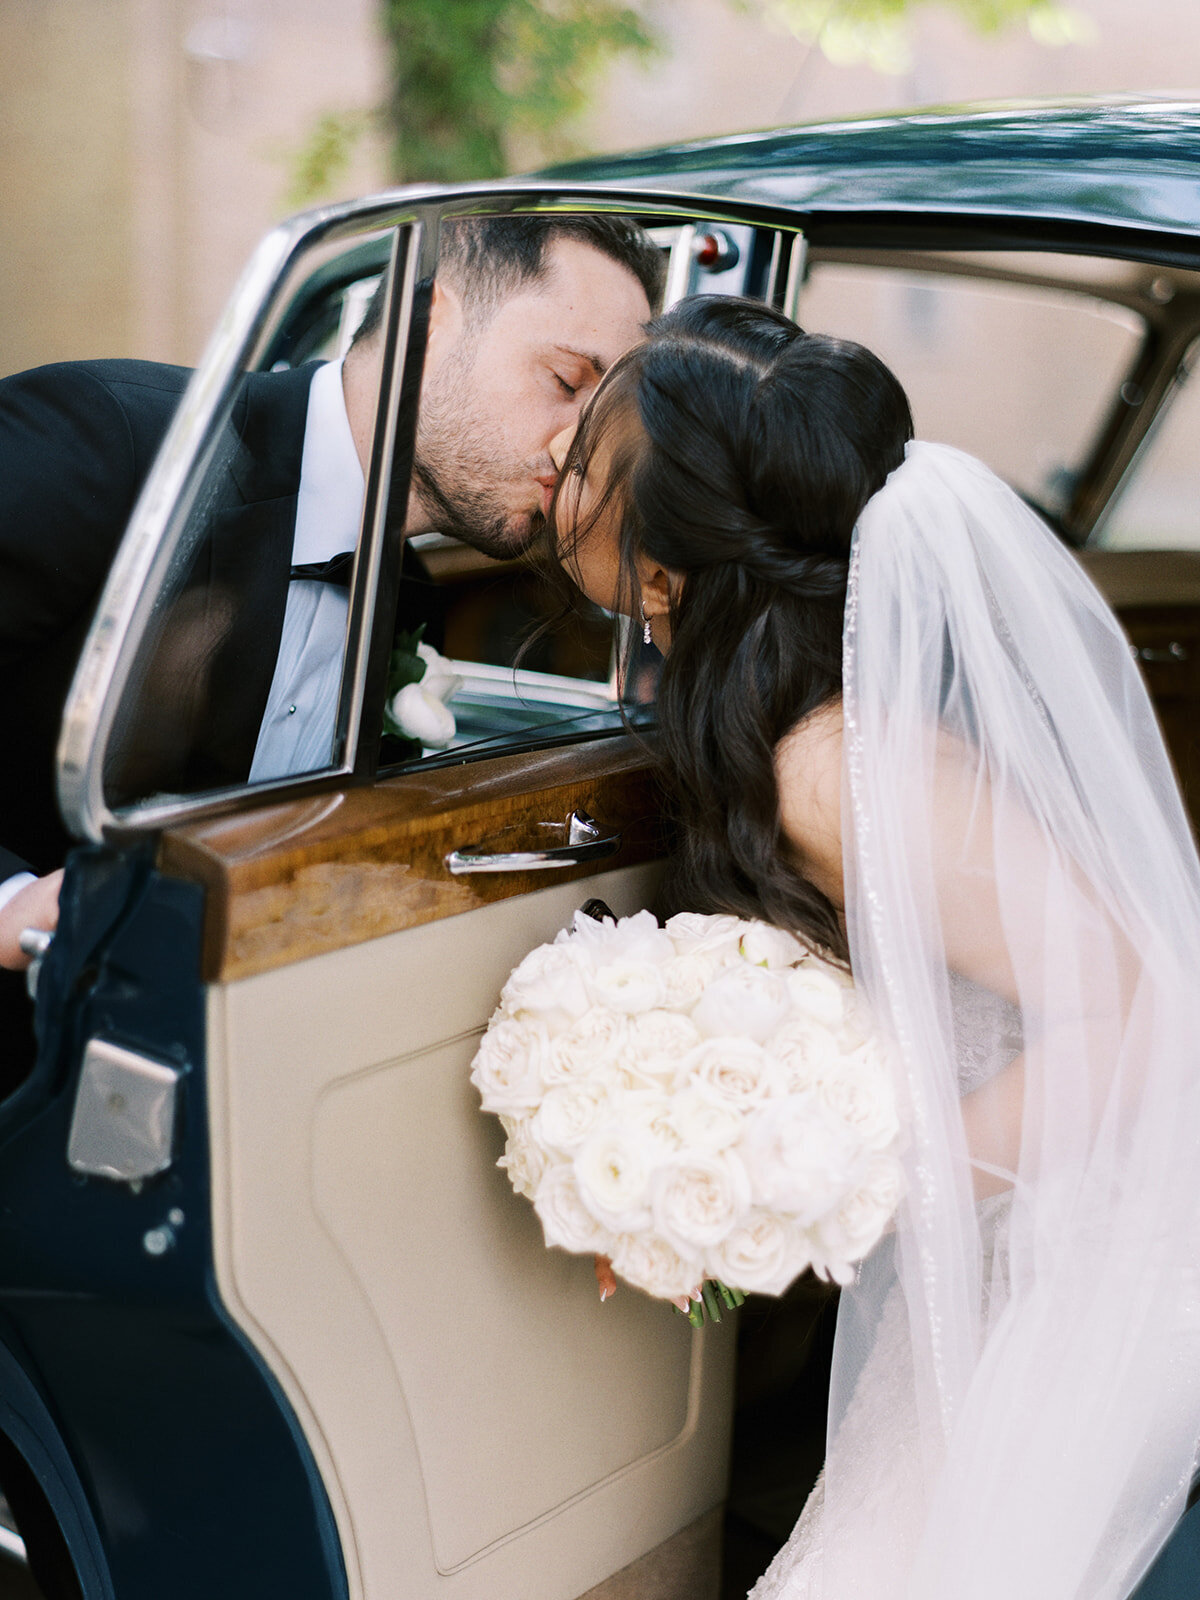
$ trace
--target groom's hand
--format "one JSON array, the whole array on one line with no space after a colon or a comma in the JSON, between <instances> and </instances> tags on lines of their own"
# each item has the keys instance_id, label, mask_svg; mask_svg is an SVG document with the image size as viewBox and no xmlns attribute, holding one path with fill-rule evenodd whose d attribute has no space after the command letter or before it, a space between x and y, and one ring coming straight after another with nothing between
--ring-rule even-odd
<instances>
[{"instance_id":1,"label":"groom's hand","mask_svg":"<svg viewBox=\"0 0 1200 1600\"><path fill-rule=\"evenodd\" d=\"M59 870L28 883L0 908L0 967L19 971L28 968L31 958L19 947L20 933L27 928L35 928L51 932L56 929L58 921L59 895L64 871Z\"/></svg>"}]
</instances>

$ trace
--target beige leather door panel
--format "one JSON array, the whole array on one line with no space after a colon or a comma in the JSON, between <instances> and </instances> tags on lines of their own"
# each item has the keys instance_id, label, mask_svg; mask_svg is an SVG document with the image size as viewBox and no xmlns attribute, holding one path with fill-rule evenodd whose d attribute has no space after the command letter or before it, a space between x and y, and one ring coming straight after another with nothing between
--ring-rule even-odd
<instances>
[{"instance_id":1,"label":"beige leather door panel","mask_svg":"<svg viewBox=\"0 0 1200 1600\"><path fill-rule=\"evenodd\" d=\"M693 1332L670 1308L626 1288L602 1307L588 1261L545 1249L534 1213L495 1167L504 1136L468 1083L469 1064L507 972L534 945L550 938L593 895L625 915L651 899L660 869L654 860L623 862L567 883L531 873L526 887L462 885L475 907L354 943L285 963L209 985L209 1069L215 1261L221 1297L278 1377L309 1439L333 1503L355 1595L374 1600L572 1600L700 1516L724 1497L732 1384L733 1325ZM611 780L604 796L610 814L646 803L638 783ZM253 894L278 867L243 852ZM603 813L601 778L588 778L596 816L621 827L636 819ZM457 830L452 811L430 822L440 838ZM362 858L361 838L349 830L343 856ZM236 890L223 905L228 927L238 919ZM482 819L473 815L459 843L473 842Z\"/></svg>"}]
</instances>

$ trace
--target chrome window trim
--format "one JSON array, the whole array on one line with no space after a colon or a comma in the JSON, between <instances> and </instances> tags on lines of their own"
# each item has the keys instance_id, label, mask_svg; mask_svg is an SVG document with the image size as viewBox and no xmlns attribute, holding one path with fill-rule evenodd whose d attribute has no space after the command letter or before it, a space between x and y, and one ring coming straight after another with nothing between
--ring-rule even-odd
<instances>
[{"instance_id":1,"label":"chrome window trim","mask_svg":"<svg viewBox=\"0 0 1200 1600\"><path fill-rule=\"evenodd\" d=\"M303 213L272 230L255 250L189 383L135 507L106 582L66 701L57 752L58 804L71 835L98 843L114 835L158 830L174 822L249 808L272 796L289 797L371 777L355 759L375 594L385 494L375 504L370 572L360 582L358 558L338 724L341 759L318 771L186 796L164 795L114 811L105 800L102 772L115 717L164 580L178 552L192 497L217 446L219 432L233 406L237 384L264 340L279 291L304 253L317 246L392 228L421 232L407 258L433 270L436 237L443 218L496 212L603 211L630 213L668 225L734 220L799 234L805 220L769 207L680 192L657 192L528 180L452 187L414 186ZM403 381L404 355L399 353L393 369L391 399Z\"/></svg>"},{"instance_id":2,"label":"chrome window trim","mask_svg":"<svg viewBox=\"0 0 1200 1600\"><path fill-rule=\"evenodd\" d=\"M409 362L414 356L409 337L418 276L432 275L436 262L436 231L418 222L397 230L391 264L393 286L396 282L401 246L405 246L398 308L390 305L387 321L390 335L384 350L384 365L364 505L363 524L356 553L334 747L341 757L335 768L339 775L355 771L364 697L370 668L372 625L379 593L392 468L396 446L400 396Z\"/></svg>"}]
</instances>

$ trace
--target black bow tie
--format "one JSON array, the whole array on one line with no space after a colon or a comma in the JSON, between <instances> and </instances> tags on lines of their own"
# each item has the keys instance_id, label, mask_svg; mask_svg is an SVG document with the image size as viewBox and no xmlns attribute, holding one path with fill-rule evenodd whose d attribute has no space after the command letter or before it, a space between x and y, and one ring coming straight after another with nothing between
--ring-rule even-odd
<instances>
[{"instance_id":1,"label":"black bow tie","mask_svg":"<svg viewBox=\"0 0 1200 1600\"><path fill-rule=\"evenodd\" d=\"M325 561L294 565L290 569L290 578L308 580L328 583L341 588L349 588L354 558L354 551L345 551Z\"/></svg>"}]
</instances>

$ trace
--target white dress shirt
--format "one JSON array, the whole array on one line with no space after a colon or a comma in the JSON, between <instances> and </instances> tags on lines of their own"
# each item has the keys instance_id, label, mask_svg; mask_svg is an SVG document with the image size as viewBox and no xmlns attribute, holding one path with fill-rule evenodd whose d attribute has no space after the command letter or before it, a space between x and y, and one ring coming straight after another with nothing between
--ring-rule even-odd
<instances>
[{"instance_id":1,"label":"white dress shirt","mask_svg":"<svg viewBox=\"0 0 1200 1600\"><path fill-rule=\"evenodd\" d=\"M323 769L330 764L343 662L348 610L348 591L321 581L294 579L290 582L279 652L249 776L251 782ZM355 548L358 541L365 482L345 409L340 362L323 365L312 379L307 412L291 565L321 562Z\"/></svg>"},{"instance_id":2,"label":"white dress shirt","mask_svg":"<svg viewBox=\"0 0 1200 1600\"><path fill-rule=\"evenodd\" d=\"M0 882L0 910L27 884L36 881L35 877L32 873L21 871Z\"/></svg>"}]
</instances>

